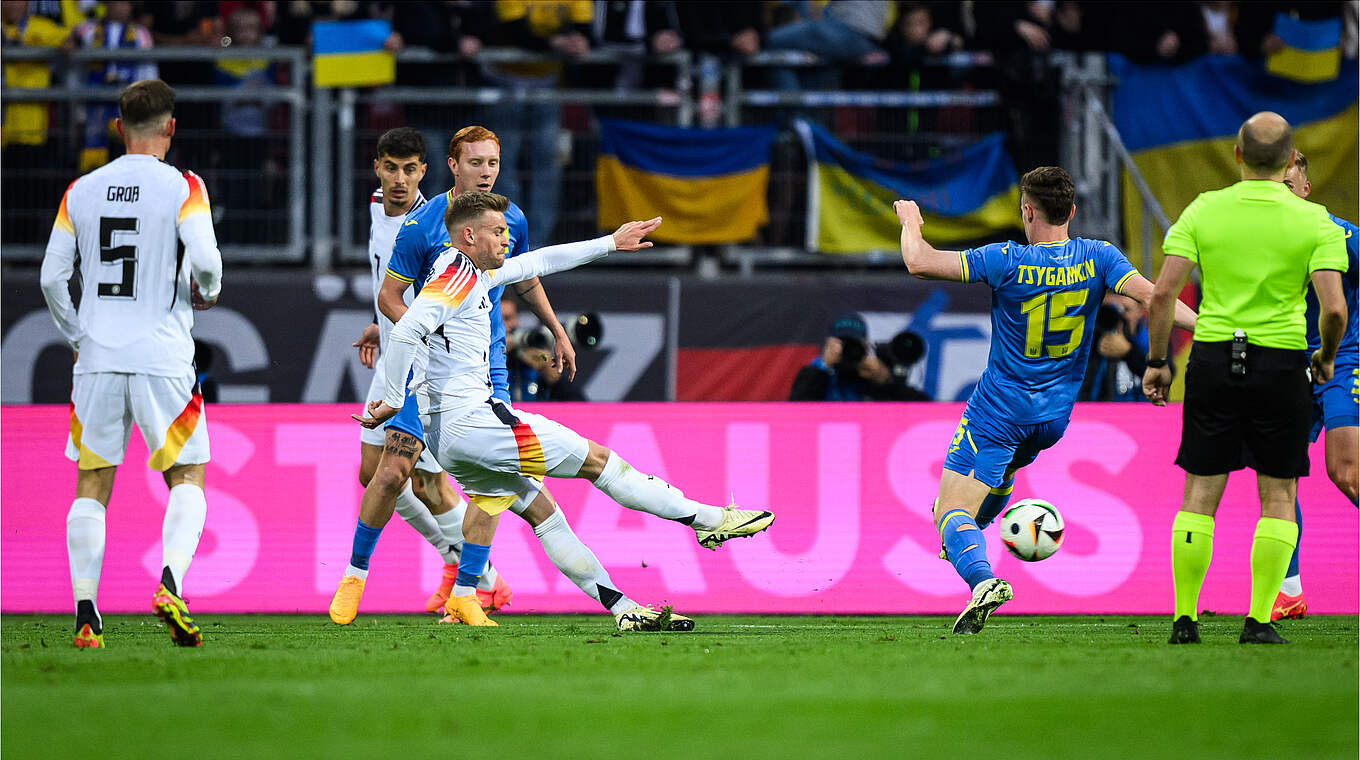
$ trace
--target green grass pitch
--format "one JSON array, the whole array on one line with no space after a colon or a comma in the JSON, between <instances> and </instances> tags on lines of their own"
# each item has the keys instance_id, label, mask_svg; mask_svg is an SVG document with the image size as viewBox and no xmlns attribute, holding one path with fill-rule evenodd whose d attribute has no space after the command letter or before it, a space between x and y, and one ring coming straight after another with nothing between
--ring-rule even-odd
<instances>
[{"instance_id":1,"label":"green grass pitch","mask_svg":"<svg viewBox=\"0 0 1360 760\"><path fill-rule=\"evenodd\" d=\"M609 616L501 616L497 630L437 625L429 616L362 616L350 627L333 626L324 616L203 616L204 648L177 650L152 616L108 616L105 651L74 650L69 617L6 615L0 621L3 756L16 758L527 758L1006 758L1357 758L1357 617L1319 617L1281 625L1290 647L1240 647L1238 617L1205 617L1200 646L1168 647L1169 619L1140 617L995 617L977 637L955 637L946 618L702 616L694 633L616 635Z\"/></svg>"}]
</instances>

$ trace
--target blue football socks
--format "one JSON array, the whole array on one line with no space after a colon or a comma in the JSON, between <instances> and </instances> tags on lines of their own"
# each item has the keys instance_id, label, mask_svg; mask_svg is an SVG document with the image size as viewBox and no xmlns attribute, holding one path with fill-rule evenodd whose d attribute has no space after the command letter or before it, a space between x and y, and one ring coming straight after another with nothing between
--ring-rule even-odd
<instances>
[{"instance_id":1,"label":"blue football socks","mask_svg":"<svg viewBox=\"0 0 1360 760\"><path fill-rule=\"evenodd\" d=\"M957 572L972 588L985 581L995 577L986 555L986 542L982 531L975 520L963 509L952 509L945 514L939 526L947 557Z\"/></svg>"},{"instance_id":2,"label":"blue football socks","mask_svg":"<svg viewBox=\"0 0 1360 760\"><path fill-rule=\"evenodd\" d=\"M976 517L976 524L981 528L985 528L1004 510L1012 495L1014 484L1014 475L997 487L992 489L983 501Z\"/></svg>"},{"instance_id":3,"label":"blue football socks","mask_svg":"<svg viewBox=\"0 0 1360 760\"><path fill-rule=\"evenodd\" d=\"M454 586L476 588L484 572L488 562L491 546L464 542L458 566L458 572Z\"/></svg>"},{"instance_id":4,"label":"blue football socks","mask_svg":"<svg viewBox=\"0 0 1360 760\"><path fill-rule=\"evenodd\" d=\"M352 553L349 565L361 570L367 570L369 566L369 560L375 549L376 544L381 533L381 529L368 526L360 519L357 521L352 546Z\"/></svg>"}]
</instances>

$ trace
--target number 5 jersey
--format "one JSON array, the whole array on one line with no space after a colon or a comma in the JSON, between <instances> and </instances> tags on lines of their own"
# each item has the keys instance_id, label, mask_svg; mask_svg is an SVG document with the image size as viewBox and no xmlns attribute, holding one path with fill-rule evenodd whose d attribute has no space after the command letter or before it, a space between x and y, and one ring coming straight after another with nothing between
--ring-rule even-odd
<instances>
[{"instance_id":1,"label":"number 5 jersey","mask_svg":"<svg viewBox=\"0 0 1360 760\"><path fill-rule=\"evenodd\" d=\"M45 299L63 336L79 354L74 373L110 372L179 376L191 371L193 358L191 276L206 299L213 300L220 290L222 270L204 181L191 172L179 170L148 154L127 154L71 183L62 199L42 263L41 282ZM78 260L80 271L80 302L77 310L72 302L67 285Z\"/></svg>"}]
</instances>

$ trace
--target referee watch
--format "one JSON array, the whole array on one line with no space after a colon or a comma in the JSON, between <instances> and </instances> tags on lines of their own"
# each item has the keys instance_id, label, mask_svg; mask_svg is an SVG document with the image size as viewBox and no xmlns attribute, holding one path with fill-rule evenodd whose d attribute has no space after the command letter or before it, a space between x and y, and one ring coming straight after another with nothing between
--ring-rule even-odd
<instances>
[{"instance_id":1,"label":"referee watch","mask_svg":"<svg viewBox=\"0 0 1360 760\"><path fill-rule=\"evenodd\" d=\"M1146 367L1156 369L1166 367L1168 363L1166 358L1155 359L1148 357L1145 361Z\"/></svg>"}]
</instances>

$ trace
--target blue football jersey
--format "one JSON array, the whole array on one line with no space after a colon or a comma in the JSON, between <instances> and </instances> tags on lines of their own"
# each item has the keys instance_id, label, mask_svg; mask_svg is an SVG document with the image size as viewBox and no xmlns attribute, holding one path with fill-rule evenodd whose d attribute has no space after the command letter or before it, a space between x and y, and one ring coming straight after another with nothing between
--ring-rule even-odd
<instances>
[{"instance_id":1,"label":"blue football jersey","mask_svg":"<svg viewBox=\"0 0 1360 760\"><path fill-rule=\"evenodd\" d=\"M430 199L407 219L397 236L386 273L402 281L413 283L419 290L430 277L435 260L452 245L443 220L452 193L452 189ZM510 399L505 355L506 333L499 306L504 287L499 285L488 293L493 306L490 312L491 338L489 362L493 394L508 403ZM509 243L508 258L528 251L527 220L521 209L512 201L504 215L507 223Z\"/></svg>"},{"instance_id":2,"label":"blue football jersey","mask_svg":"<svg viewBox=\"0 0 1360 760\"><path fill-rule=\"evenodd\" d=\"M1348 257L1348 270L1343 274L1342 283L1348 310L1348 322L1335 363L1337 367L1355 368L1360 362L1360 331L1357 318L1357 279L1360 275L1360 261L1360 235L1356 225L1332 215L1331 219L1345 230L1345 240ZM1315 293L1310 283L1306 296L1306 321L1308 349L1311 353L1322 345L1317 323L1320 307Z\"/></svg>"},{"instance_id":3,"label":"blue football jersey","mask_svg":"<svg viewBox=\"0 0 1360 760\"><path fill-rule=\"evenodd\" d=\"M1094 331L1094 318L1107 288L1117 292L1136 271L1122 253L1107 241L1081 239L1027 245L1011 242L992 244L960 252L964 282L985 282L992 287L992 338L988 363L968 403L974 417L1002 420L1018 424L1034 424L1068 417L1081 386Z\"/></svg>"}]
</instances>

